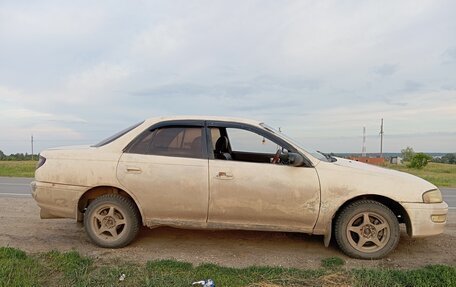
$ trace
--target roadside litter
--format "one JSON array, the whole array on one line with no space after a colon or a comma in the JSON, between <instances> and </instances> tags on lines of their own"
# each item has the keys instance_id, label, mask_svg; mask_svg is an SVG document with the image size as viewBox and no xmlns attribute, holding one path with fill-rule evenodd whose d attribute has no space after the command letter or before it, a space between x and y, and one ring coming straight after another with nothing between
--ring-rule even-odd
<instances>
[{"instance_id":1,"label":"roadside litter","mask_svg":"<svg viewBox=\"0 0 456 287\"><path fill-rule=\"evenodd\" d=\"M206 281L202 280L202 281L193 282L192 285L200 285L204 287L214 287L216 286L214 281L211 279L207 279Z\"/></svg>"}]
</instances>

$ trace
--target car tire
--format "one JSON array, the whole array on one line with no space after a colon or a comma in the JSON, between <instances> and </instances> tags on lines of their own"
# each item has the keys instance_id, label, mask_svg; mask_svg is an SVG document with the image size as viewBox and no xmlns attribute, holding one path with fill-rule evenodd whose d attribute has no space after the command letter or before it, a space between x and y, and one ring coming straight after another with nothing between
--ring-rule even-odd
<instances>
[{"instance_id":1,"label":"car tire","mask_svg":"<svg viewBox=\"0 0 456 287\"><path fill-rule=\"evenodd\" d=\"M376 201L370 200L361 200L352 203L345 207L340 213L336 219L335 224L335 238L341 250L350 257L362 259L378 259L385 256L395 249L399 241L400 236L399 223L394 213L386 206Z\"/></svg>"},{"instance_id":2,"label":"car tire","mask_svg":"<svg viewBox=\"0 0 456 287\"><path fill-rule=\"evenodd\" d=\"M87 234L91 241L100 247L109 248L120 248L129 244L136 236L140 227L140 217L139 212L134 202L130 199L117 194L106 194L97 198L90 203L84 215L84 227Z\"/></svg>"}]
</instances>

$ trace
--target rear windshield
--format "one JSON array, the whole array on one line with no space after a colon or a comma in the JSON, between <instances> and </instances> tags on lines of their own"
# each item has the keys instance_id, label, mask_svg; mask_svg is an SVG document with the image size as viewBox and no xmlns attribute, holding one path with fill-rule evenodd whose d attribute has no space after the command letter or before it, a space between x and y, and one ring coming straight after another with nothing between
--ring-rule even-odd
<instances>
[{"instance_id":1,"label":"rear windshield","mask_svg":"<svg viewBox=\"0 0 456 287\"><path fill-rule=\"evenodd\" d=\"M93 147L100 147L112 142L113 141L119 138L137 127L143 123L145 122L143 121L142 121L127 128L111 136L92 146Z\"/></svg>"}]
</instances>

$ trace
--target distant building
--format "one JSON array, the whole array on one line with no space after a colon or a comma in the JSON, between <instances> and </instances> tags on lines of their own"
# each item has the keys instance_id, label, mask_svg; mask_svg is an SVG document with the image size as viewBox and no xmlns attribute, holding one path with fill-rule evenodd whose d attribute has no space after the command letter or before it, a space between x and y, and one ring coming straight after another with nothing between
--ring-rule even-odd
<instances>
[{"instance_id":1,"label":"distant building","mask_svg":"<svg viewBox=\"0 0 456 287\"><path fill-rule=\"evenodd\" d=\"M401 165L403 162L403 158L398 156L395 156L390 158L390 163L392 164L396 164Z\"/></svg>"},{"instance_id":2,"label":"distant building","mask_svg":"<svg viewBox=\"0 0 456 287\"><path fill-rule=\"evenodd\" d=\"M353 160L365 163L377 165L384 165L385 163L385 159L381 157L373 158L375 157L349 157L350 160Z\"/></svg>"}]
</instances>

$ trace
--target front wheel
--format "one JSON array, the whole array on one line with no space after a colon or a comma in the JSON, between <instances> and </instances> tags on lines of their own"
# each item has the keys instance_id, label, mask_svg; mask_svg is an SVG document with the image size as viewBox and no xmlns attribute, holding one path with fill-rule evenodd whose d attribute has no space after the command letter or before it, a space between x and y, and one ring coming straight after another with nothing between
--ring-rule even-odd
<instances>
[{"instance_id":1,"label":"front wheel","mask_svg":"<svg viewBox=\"0 0 456 287\"><path fill-rule=\"evenodd\" d=\"M90 203L84 215L84 225L86 232L91 240L98 246L108 248L119 248L128 245L136 236L140 228L139 213L134 202L130 199L116 194L107 194L97 198Z\"/></svg>"},{"instance_id":2,"label":"front wheel","mask_svg":"<svg viewBox=\"0 0 456 287\"><path fill-rule=\"evenodd\" d=\"M384 205L378 202L371 200L361 200L350 204L344 208L337 218L335 224L335 235L337 243L343 252L351 257L363 259L378 259L385 256L396 248L400 237L399 224L396 217L392 211Z\"/></svg>"}]
</instances>

